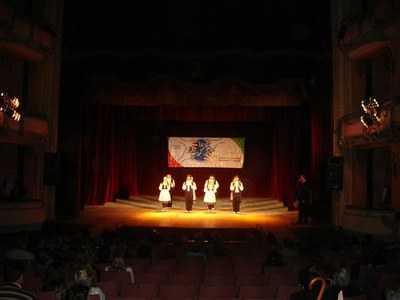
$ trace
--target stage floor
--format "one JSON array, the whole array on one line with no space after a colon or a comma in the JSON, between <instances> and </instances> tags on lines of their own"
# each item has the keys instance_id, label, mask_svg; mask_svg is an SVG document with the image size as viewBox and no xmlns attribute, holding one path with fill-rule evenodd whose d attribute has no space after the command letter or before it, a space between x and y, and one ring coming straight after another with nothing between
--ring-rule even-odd
<instances>
[{"instance_id":1,"label":"stage floor","mask_svg":"<svg viewBox=\"0 0 400 300\"><path fill-rule=\"evenodd\" d=\"M93 234L99 234L103 229L114 230L125 226L138 227L153 227L215 229L231 228L245 229L258 228L266 233L272 232L281 236L288 236L292 237L293 233L291 229L297 220L297 211L289 211L283 206L281 202L270 198L256 199L243 199L241 205L241 214L233 214L232 209L231 202L228 198L224 199L218 199L213 213L209 213L206 205L202 200L197 200L194 204L192 213L185 213L184 199L180 197L176 197L173 202L173 207L166 212L161 212L161 205L155 196L142 196L124 200L119 199L115 202L108 202L103 206L85 206L80 216L80 223L87 226Z\"/></svg>"}]
</instances>

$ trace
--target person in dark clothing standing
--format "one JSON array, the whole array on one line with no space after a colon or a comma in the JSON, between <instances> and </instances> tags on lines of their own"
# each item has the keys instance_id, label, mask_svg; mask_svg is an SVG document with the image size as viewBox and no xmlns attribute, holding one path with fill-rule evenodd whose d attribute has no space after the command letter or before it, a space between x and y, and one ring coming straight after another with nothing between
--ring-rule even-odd
<instances>
[{"instance_id":1,"label":"person in dark clothing standing","mask_svg":"<svg viewBox=\"0 0 400 300\"><path fill-rule=\"evenodd\" d=\"M185 182L183 183L182 188L185 192L184 191L185 203L186 211L187 213L191 213L192 211L193 201L197 200L196 199L196 194L195 192L197 189L196 183L193 180L193 176L189 174L188 174Z\"/></svg>"},{"instance_id":2,"label":"person in dark clothing standing","mask_svg":"<svg viewBox=\"0 0 400 300\"><path fill-rule=\"evenodd\" d=\"M299 178L296 188L295 195L296 201L298 201L298 224L308 224L308 221L310 213L311 197L310 187L307 181L307 180L306 176L302 174Z\"/></svg>"},{"instance_id":3,"label":"person in dark clothing standing","mask_svg":"<svg viewBox=\"0 0 400 300\"><path fill-rule=\"evenodd\" d=\"M230 199L232 202L233 213L238 214L240 213L241 193L244 189L243 183L240 180L238 175L236 175L233 179L230 185L230 189L231 193L230 195Z\"/></svg>"}]
</instances>

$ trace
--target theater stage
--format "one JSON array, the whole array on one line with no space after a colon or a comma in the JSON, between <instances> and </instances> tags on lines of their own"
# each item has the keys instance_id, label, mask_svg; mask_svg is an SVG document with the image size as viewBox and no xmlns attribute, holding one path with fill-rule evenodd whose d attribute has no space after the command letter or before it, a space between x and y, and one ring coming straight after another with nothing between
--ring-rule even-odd
<instances>
[{"instance_id":1,"label":"theater stage","mask_svg":"<svg viewBox=\"0 0 400 300\"><path fill-rule=\"evenodd\" d=\"M161 205L157 199L157 196L138 196L126 200L118 199L114 202L108 202L103 206L85 206L80 216L80 222L88 227L93 234L99 234L103 229L114 230L123 227L185 228L194 229L256 229L266 233L272 232L281 236L292 236L293 233L292 228L297 220L297 212L288 210L281 202L270 198L242 199L240 214L234 214L232 211L231 201L227 198L222 198L218 199L213 213L209 213L206 205L200 198L193 204L193 213L185 213L184 197L175 197L173 203L172 208L167 212L161 212Z\"/></svg>"}]
</instances>

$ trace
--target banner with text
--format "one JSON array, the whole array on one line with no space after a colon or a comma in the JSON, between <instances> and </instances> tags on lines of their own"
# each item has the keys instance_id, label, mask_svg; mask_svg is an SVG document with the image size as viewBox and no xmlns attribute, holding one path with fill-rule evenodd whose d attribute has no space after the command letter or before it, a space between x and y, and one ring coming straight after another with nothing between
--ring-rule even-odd
<instances>
[{"instance_id":1,"label":"banner with text","mask_svg":"<svg viewBox=\"0 0 400 300\"><path fill-rule=\"evenodd\" d=\"M189 167L216 168L242 168L244 160L244 152L245 138L226 138L204 137L168 137L168 167Z\"/></svg>"}]
</instances>

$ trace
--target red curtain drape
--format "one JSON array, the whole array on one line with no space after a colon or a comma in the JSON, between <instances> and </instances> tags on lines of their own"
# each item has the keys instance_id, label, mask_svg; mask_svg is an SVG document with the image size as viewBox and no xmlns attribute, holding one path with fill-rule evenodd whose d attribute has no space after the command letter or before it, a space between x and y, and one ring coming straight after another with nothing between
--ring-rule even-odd
<instances>
[{"instance_id":1,"label":"red curtain drape","mask_svg":"<svg viewBox=\"0 0 400 300\"><path fill-rule=\"evenodd\" d=\"M331 194L326 185L327 179L327 158L332 155L331 113L329 105L327 105L328 101L323 101L315 101L314 105L311 108L311 116L310 120L311 126L311 174L313 175L312 180L312 200L314 203L313 207L314 211L314 216L323 219L325 219L331 215L332 206L331 205ZM323 99L323 95L319 97Z\"/></svg>"},{"instance_id":2,"label":"red curtain drape","mask_svg":"<svg viewBox=\"0 0 400 300\"><path fill-rule=\"evenodd\" d=\"M299 175L299 161L300 157L299 140L299 117L298 110L290 114L286 114L283 119L275 122L274 129L274 149L273 153L274 171L274 175L278 178L273 181L277 184L274 187L274 198L280 199L282 201L288 206L289 210L294 210L293 206L296 182Z\"/></svg>"},{"instance_id":3,"label":"red curtain drape","mask_svg":"<svg viewBox=\"0 0 400 300\"><path fill-rule=\"evenodd\" d=\"M298 127L299 119L297 107L249 107L227 106L223 107L171 106L140 107L134 106L116 106L90 102L85 104L81 130L81 159L82 169L81 196L87 205L102 205L108 201L113 201L121 193L127 192L131 195L158 195L158 183L166 172L172 173L178 183L174 193L179 193L179 186L188 172L192 173L200 187L212 172L217 177L221 186L220 197L227 197L229 193L227 187L232 177L237 174L241 176L246 186L245 197L271 197L290 202L294 185L298 175ZM243 169L215 169L194 168L189 170L181 168L167 168L167 136L224 136L228 137L239 136L246 137L245 164Z\"/></svg>"}]
</instances>

